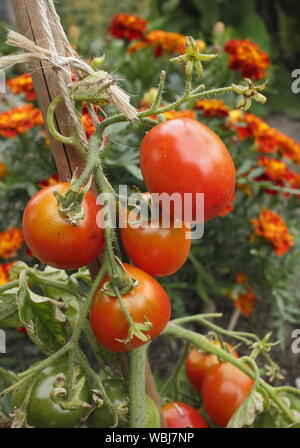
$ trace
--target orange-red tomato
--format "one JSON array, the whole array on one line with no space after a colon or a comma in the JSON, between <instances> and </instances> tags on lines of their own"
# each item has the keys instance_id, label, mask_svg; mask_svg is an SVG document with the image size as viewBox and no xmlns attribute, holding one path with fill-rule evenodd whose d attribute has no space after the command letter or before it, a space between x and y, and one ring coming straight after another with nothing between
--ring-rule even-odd
<instances>
[{"instance_id":1,"label":"orange-red tomato","mask_svg":"<svg viewBox=\"0 0 300 448\"><path fill-rule=\"evenodd\" d=\"M213 421L220 426L226 427L231 418L246 398L252 388L254 383L253 380L238 368L228 362L212 365L204 376L202 388L202 394L204 406L205 409Z\"/></svg>"},{"instance_id":2,"label":"orange-red tomato","mask_svg":"<svg viewBox=\"0 0 300 448\"><path fill-rule=\"evenodd\" d=\"M142 323L147 319L152 323L152 328L145 333L151 340L160 334L170 319L171 307L169 298L163 287L151 276L138 268L128 264L124 264L125 269L130 276L137 281L137 285L128 293L122 296L124 303L133 320ZM91 326L96 338L101 345L114 352L123 352L131 350L144 344L144 342L134 336L130 344L125 344L117 340L125 340L128 336L129 324L121 309L118 299L105 294L102 289L104 285L110 278L106 277L100 286L91 307L89 317Z\"/></svg>"},{"instance_id":3,"label":"orange-red tomato","mask_svg":"<svg viewBox=\"0 0 300 448\"><path fill-rule=\"evenodd\" d=\"M163 414L168 428L209 428L206 422L199 412L195 409L183 403L179 402L173 402L166 404L163 408Z\"/></svg>"},{"instance_id":4,"label":"orange-red tomato","mask_svg":"<svg viewBox=\"0 0 300 448\"><path fill-rule=\"evenodd\" d=\"M150 274L154 276L165 276L173 274L180 269L187 259L189 254L191 245L190 232L190 227L180 222L180 227L175 227L173 218L170 221L170 228L163 228L161 221L135 223L139 217L135 213L131 212L127 221L127 227L120 228L121 239L127 254L138 267Z\"/></svg>"},{"instance_id":5,"label":"orange-red tomato","mask_svg":"<svg viewBox=\"0 0 300 448\"><path fill-rule=\"evenodd\" d=\"M98 227L96 221L96 216L100 209L96 202L95 196L90 192L87 193L82 203L85 214L84 218L80 220L77 226L72 226L65 217L60 214L56 198L53 193L57 191L62 194L66 192L70 185L69 183L60 183L55 185L44 188L34 195L26 206L23 216L23 232L26 243L34 256L44 263L57 268L64 269L76 269L86 265L93 261L102 251L104 244L104 236L103 229Z\"/></svg>"},{"instance_id":6,"label":"orange-red tomato","mask_svg":"<svg viewBox=\"0 0 300 448\"><path fill-rule=\"evenodd\" d=\"M201 394L202 385L204 376L207 370L213 365L219 363L218 357L213 354L203 352L195 348L192 348L187 357L185 362L186 372L189 381L194 388ZM234 350L230 344L226 343L225 344L228 350L234 357L238 358L240 356ZM216 340L212 341L216 346L221 347L220 341Z\"/></svg>"},{"instance_id":7,"label":"orange-red tomato","mask_svg":"<svg viewBox=\"0 0 300 448\"><path fill-rule=\"evenodd\" d=\"M184 193L192 193L192 213L190 217L185 215L181 212L181 216L175 216L187 221L194 221L201 222L201 202L197 202L197 193L204 193L204 220L206 221L216 216L221 212L232 202L235 186L235 169L232 159L223 142L212 130L198 121L187 118L179 118L160 123L152 128L143 139L141 147L140 160L142 173L148 190L152 193L164 193L172 194L178 192L185 203Z\"/></svg>"}]
</instances>

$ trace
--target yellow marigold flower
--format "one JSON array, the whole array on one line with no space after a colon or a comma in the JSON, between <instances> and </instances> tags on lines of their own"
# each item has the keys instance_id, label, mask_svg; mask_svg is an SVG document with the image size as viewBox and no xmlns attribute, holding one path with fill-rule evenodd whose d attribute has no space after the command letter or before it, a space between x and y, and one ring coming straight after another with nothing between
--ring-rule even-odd
<instances>
[{"instance_id":1,"label":"yellow marigold flower","mask_svg":"<svg viewBox=\"0 0 300 448\"><path fill-rule=\"evenodd\" d=\"M0 161L0 180L4 178L6 174L6 167L4 163Z\"/></svg>"},{"instance_id":2,"label":"yellow marigold flower","mask_svg":"<svg viewBox=\"0 0 300 448\"><path fill-rule=\"evenodd\" d=\"M15 137L16 135L21 134L26 132L35 126L43 126L44 123L42 115L40 110L36 108L31 103L23 106L14 108L10 110L0 113L0 135L9 138Z\"/></svg>"},{"instance_id":3,"label":"yellow marigold flower","mask_svg":"<svg viewBox=\"0 0 300 448\"><path fill-rule=\"evenodd\" d=\"M113 18L111 23L108 29L108 33L116 37L121 39L125 39L129 41L142 38L147 28L147 21L138 16L125 14L121 13L117 13Z\"/></svg>"},{"instance_id":4,"label":"yellow marigold flower","mask_svg":"<svg viewBox=\"0 0 300 448\"><path fill-rule=\"evenodd\" d=\"M0 258L8 259L14 257L19 249L20 249L24 241L22 231L16 227L12 227L4 232L0 232Z\"/></svg>"},{"instance_id":5,"label":"yellow marigold flower","mask_svg":"<svg viewBox=\"0 0 300 448\"><path fill-rule=\"evenodd\" d=\"M1 264L0 265L0 286L1 286L9 282L10 281L9 276L9 272L14 263L3 263Z\"/></svg>"},{"instance_id":6,"label":"yellow marigold flower","mask_svg":"<svg viewBox=\"0 0 300 448\"><path fill-rule=\"evenodd\" d=\"M281 216L274 212L264 207L257 219L252 219L251 222L254 227L254 235L262 236L264 238L272 244L274 252L279 256L284 255L292 247L293 243L293 237L289 234L287 225Z\"/></svg>"},{"instance_id":7,"label":"yellow marigold flower","mask_svg":"<svg viewBox=\"0 0 300 448\"><path fill-rule=\"evenodd\" d=\"M33 84L32 79L29 73L26 73L22 75L11 79L7 81L7 85L8 85L13 94L17 95L21 93L25 96L27 100L31 101L36 99L36 96Z\"/></svg>"},{"instance_id":8,"label":"yellow marigold flower","mask_svg":"<svg viewBox=\"0 0 300 448\"><path fill-rule=\"evenodd\" d=\"M223 101L218 99L202 99L204 100L200 100L196 101L195 105L195 109L202 110L204 115L208 117L217 116L222 117L226 117L229 113L229 109Z\"/></svg>"},{"instance_id":9,"label":"yellow marigold flower","mask_svg":"<svg viewBox=\"0 0 300 448\"><path fill-rule=\"evenodd\" d=\"M229 54L229 65L232 70L239 70L243 78L250 78L258 80L266 76L266 72L270 64L270 61L267 53L261 50L258 45L252 42L248 39L244 40L239 40L234 39L227 41L224 48L225 52Z\"/></svg>"}]
</instances>

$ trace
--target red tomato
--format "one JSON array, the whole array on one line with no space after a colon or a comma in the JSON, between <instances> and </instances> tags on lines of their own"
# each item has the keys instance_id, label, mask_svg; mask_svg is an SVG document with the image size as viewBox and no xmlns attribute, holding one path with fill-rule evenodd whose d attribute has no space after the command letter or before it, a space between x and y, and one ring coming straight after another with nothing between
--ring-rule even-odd
<instances>
[{"instance_id":1,"label":"red tomato","mask_svg":"<svg viewBox=\"0 0 300 448\"><path fill-rule=\"evenodd\" d=\"M206 221L216 216L221 212L232 202L235 185L235 168L231 157L224 144L214 132L202 123L188 118L181 118L166 121L155 126L149 131L142 141L140 159L142 173L148 189L151 193L166 193L170 195L177 192L183 197L184 193L192 193L192 216L183 215L183 210L180 217L175 211L175 216L190 222L190 217L194 221L200 222L201 207L196 198L196 193L204 193L204 220Z\"/></svg>"},{"instance_id":2,"label":"red tomato","mask_svg":"<svg viewBox=\"0 0 300 448\"><path fill-rule=\"evenodd\" d=\"M170 319L171 307L169 297L164 289L153 277L141 270L128 264L124 264L126 271L133 279L137 280L138 284L128 293L122 296L124 303L128 311L135 322L143 323L146 317L152 324L152 328L148 331L144 333L150 336L151 340L160 334ZM90 323L96 338L101 345L114 352L123 352L131 350L144 344L144 342L134 336L130 344L125 344L117 340L125 340L128 336L129 327L128 322L121 309L117 297L112 297L102 292L103 285L108 281L108 277L105 277L100 286L90 310Z\"/></svg>"},{"instance_id":3,"label":"red tomato","mask_svg":"<svg viewBox=\"0 0 300 448\"><path fill-rule=\"evenodd\" d=\"M163 414L168 428L209 428L206 422L199 412L195 409L183 403L179 402L173 402L166 404L163 408Z\"/></svg>"},{"instance_id":4,"label":"red tomato","mask_svg":"<svg viewBox=\"0 0 300 448\"><path fill-rule=\"evenodd\" d=\"M86 265L93 261L102 251L104 244L104 236L103 229L98 227L96 223L96 216L100 209L96 204L96 197L90 192L87 193L82 203L85 213L85 217L79 221L78 226L72 226L60 213L58 207L57 200L53 193L57 191L64 194L70 186L70 183L61 183L44 188L34 195L26 206L23 216L23 228L24 238L33 255L44 263L57 268L64 269L76 269Z\"/></svg>"},{"instance_id":5,"label":"red tomato","mask_svg":"<svg viewBox=\"0 0 300 448\"><path fill-rule=\"evenodd\" d=\"M228 362L214 364L206 373L204 376L202 388L202 394L204 406L205 409L214 422L223 427L226 427L230 419L245 399L251 390L254 384L253 380L239 369Z\"/></svg>"},{"instance_id":6,"label":"red tomato","mask_svg":"<svg viewBox=\"0 0 300 448\"><path fill-rule=\"evenodd\" d=\"M202 388L203 379L206 372L211 366L219 363L218 357L215 354L205 353L198 349L193 348L186 359L185 364L186 370L186 374L192 386L200 393ZM239 356L234 350L230 344L224 343L229 351L234 357L238 358ZM216 346L221 347L220 341L216 340L212 341Z\"/></svg>"},{"instance_id":7,"label":"red tomato","mask_svg":"<svg viewBox=\"0 0 300 448\"><path fill-rule=\"evenodd\" d=\"M132 224L139 219L137 214L131 212L127 221L127 227L120 228L121 239L127 254L134 263L141 269L154 276L165 276L173 274L180 269L187 259L191 248L190 230L189 226L179 222L180 227L174 227L174 220L170 219L170 228L163 228L161 221L149 222L142 222L137 225Z\"/></svg>"}]
</instances>

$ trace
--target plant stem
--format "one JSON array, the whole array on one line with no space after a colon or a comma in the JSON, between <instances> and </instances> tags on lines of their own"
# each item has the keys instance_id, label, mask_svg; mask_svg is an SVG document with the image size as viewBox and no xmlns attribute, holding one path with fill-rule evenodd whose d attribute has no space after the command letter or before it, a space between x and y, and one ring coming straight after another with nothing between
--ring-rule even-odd
<instances>
[{"instance_id":1,"label":"plant stem","mask_svg":"<svg viewBox=\"0 0 300 448\"><path fill-rule=\"evenodd\" d=\"M245 332L232 332L222 328L216 325L211 322L206 320L207 315L198 314L198 315L191 316L175 319L169 323L179 325L190 322L198 322L207 327L218 334L220 333L239 340L246 343L246 344L253 343L253 340L259 341L259 337L254 334L249 333ZM209 317L222 317L222 314L218 313L212 313Z\"/></svg>"},{"instance_id":2,"label":"plant stem","mask_svg":"<svg viewBox=\"0 0 300 448\"><path fill-rule=\"evenodd\" d=\"M145 360L146 356L147 344L137 348L130 352L129 373L130 371L130 428L145 428L146 424L145 407Z\"/></svg>"}]
</instances>

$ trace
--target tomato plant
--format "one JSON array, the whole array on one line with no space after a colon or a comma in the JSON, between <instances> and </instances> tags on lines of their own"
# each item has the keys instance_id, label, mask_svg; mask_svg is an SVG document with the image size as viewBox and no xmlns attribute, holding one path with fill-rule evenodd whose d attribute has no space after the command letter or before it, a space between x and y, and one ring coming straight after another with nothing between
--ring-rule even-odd
<instances>
[{"instance_id":1,"label":"tomato plant","mask_svg":"<svg viewBox=\"0 0 300 448\"><path fill-rule=\"evenodd\" d=\"M130 217L127 221L127 226L120 229L122 241L127 254L138 267L150 274L154 276L165 276L173 274L180 269L185 262L189 254L191 245L189 226L179 221L176 228L173 218L171 221L171 225L164 228L161 221L135 223L139 216L131 212Z\"/></svg>"},{"instance_id":2,"label":"tomato plant","mask_svg":"<svg viewBox=\"0 0 300 448\"><path fill-rule=\"evenodd\" d=\"M74 403L69 402L59 388L58 379L63 373L64 377L67 373L67 364L64 362L50 366L43 370L34 381L33 386L26 409L26 421L27 425L39 428L71 428L78 425L87 412L88 407L87 403L89 400L89 389L87 379L83 377L84 383L78 392L78 400ZM32 380L14 391L12 398L12 406L19 409L26 397L26 396Z\"/></svg>"},{"instance_id":3,"label":"tomato plant","mask_svg":"<svg viewBox=\"0 0 300 448\"><path fill-rule=\"evenodd\" d=\"M57 200L54 194L56 192L63 194L70 188L70 184L66 183L59 183L59 184L47 187L35 194L28 203L25 208L23 216L23 231L25 240L33 255L45 264L62 269L76 269L92 262L96 257L100 255L104 245L104 239L103 230L97 226L96 219L100 207L96 205L96 197L90 192L87 193L82 203L85 217L81 219L77 225L73 225L60 213Z\"/></svg>"},{"instance_id":4,"label":"tomato plant","mask_svg":"<svg viewBox=\"0 0 300 448\"><path fill-rule=\"evenodd\" d=\"M0 328L11 327L17 338L41 351L40 360L20 373L19 356L16 374L9 368L0 367L0 427L108 427L153 428L165 426L155 402L175 400L163 408L168 427L208 427L200 412L201 398L187 385L186 376L202 397L206 414L219 426L238 427L258 425L267 420L279 427L299 426L298 391L289 386L272 387L272 381L282 379L279 367L269 356L273 343L270 332L261 338L250 332L233 330L241 314L248 317L254 308L253 273L260 273L255 286L267 279L281 314L290 323L299 322L285 315L286 308L296 317L289 294L276 274L285 266L297 265L292 254L286 265L278 261L298 240L275 212L263 209L255 220L253 212L268 201L262 193L279 192L269 202L282 205L282 197L299 196L298 175L274 155L299 163L298 146L247 111L253 100L263 104L267 99L261 94L267 82L257 85L250 79L215 87L222 62L203 72L203 65L222 54L224 26L217 26L212 41L213 54L200 40L155 30L150 34L164 42L164 49L151 43L145 19L120 14L114 19L109 31L130 40L143 39L130 46L125 63L126 85L134 93L135 108L130 101L132 97L120 89L111 69L102 70L103 57L83 60L69 44L51 2L40 0L38 8L22 0L14 2L17 24L24 26L24 20L18 20L26 7L26 21L33 17L32 30L38 43L45 34L49 40L47 48L39 48L14 32L8 33L7 43L22 49L11 57L1 58L1 67L24 61L34 62L47 58L47 70L35 70L34 82L38 81L41 111L32 103L0 113L0 135L13 143L0 146L0 194L1 212L10 228L0 232L0 256L5 262L0 264ZM137 267L122 262L124 253L118 242L117 219L133 204L117 184L131 186L131 192L148 188L151 193L164 193L171 205L169 209L159 200L160 212L171 212L171 226L166 229L160 216L149 231L145 221L120 231L125 251ZM184 351L169 355L175 366L161 385L159 398L147 356L148 345L159 335L163 336L150 347L165 354L164 343L177 347L173 339L180 339ZM176 70L166 81L166 72L162 70L157 88L152 88L139 100L135 92L146 87L163 65L151 58L150 53L138 53L136 65L130 63L133 53L154 45L156 57L160 57L169 41L177 54L171 62L181 64L185 77L183 81ZM218 313L201 314L199 299L217 302L227 296L236 308L226 330L211 320L222 316ZM40 128L45 124L56 143L54 156L63 179L73 176L70 182L62 183L49 163L50 155L36 148L45 137ZM183 220L200 222L223 216L209 223L203 239L192 243L186 236L192 228L176 228L179 215ZM22 101L35 98L34 84L27 74L7 82L11 90L23 94ZM218 99L209 103L208 96L229 93L240 95L235 111ZM210 340L224 335L242 346L247 357L239 359L231 346ZM24 247L20 220L16 219L25 201L32 196L24 211L23 232L28 246L41 263L36 265ZM273 245L275 259L267 252L249 248L257 235ZM258 47L242 40L243 49L250 49L265 64L256 74L264 73L268 60ZM231 149L237 169L237 211L224 219L232 208L235 183L235 167L226 146ZM61 37L67 59L50 51ZM102 207L103 229L97 226L100 208L90 190L92 183ZM191 316L177 304L191 301L196 314ZM112 45L112 56L124 50L124 45ZM159 279L166 290L151 276L165 276L175 274L171 279ZM252 137L250 156L240 156L247 152L248 134ZM238 261L242 259L250 273L240 272ZM191 329L191 323L201 326L201 334ZM13 328L27 328L23 338ZM204 216L201 216L202 204L198 195L204 195ZM172 299L175 318L169 323ZM242 45L234 41L229 46L233 50ZM272 158L261 156L261 152L272 152ZM188 256L191 261L178 273ZM57 86L57 96L52 98L53 86ZM80 156L80 175L75 169ZM160 368L163 377L167 368L162 364ZM27 190L20 201L19 190ZM4 345L1 331L0 352ZM187 375L182 375L185 362ZM194 347L187 358L187 349ZM180 108L186 103L190 110ZM13 186L14 175L19 181ZM63 269L76 270L68 274ZM227 238L230 230L234 238Z\"/></svg>"},{"instance_id":5,"label":"tomato plant","mask_svg":"<svg viewBox=\"0 0 300 448\"><path fill-rule=\"evenodd\" d=\"M183 403L179 402L173 402L167 404L163 407L163 411L166 422L168 428L208 428L207 423L201 415L199 411Z\"/></svg>"},{"instance_id":6,"label":"tomato plant","mask_svg":"<svg viewBox=\"0 0 300 448\"><path fill-rule=\"evenodd\" d=\"M192 193L192 201L191 214L192 220L201 219L201 207L196 198L196 193L204 193L204 221L212 219L225 209L233 200L235 184L235 168L230 155L224 144L216 134L204 124L188 118L178 118L161 123L153 127L142 140L140 159L143 176L148 189L152 193L180 193L184 205L185 200L183 194ZM181 207L180 212L181 217L185 216Z\"/></svg>"},{"instance_id":7,"label":"tomato plant","mask_svg":"<svg viewBox=\"0 0 300 448\"><path fill-rule=\"evenodd\" d=\"M159 335L169 321L171 309L169 297L163 288L153 277L141 270L128 264L124 264L127 274L138 283L132 289L132 290L123 296L124 303L127 309L134 321L142 323L146 320L151 323L151 329L145 333L151 340ZM122 310L117 297L113 297L104 293L104 288L110 278L106 277L102 282L97 292L89 314L90 323L94 333L99 343L110 350L116 352L121 352L131 350L143 344L144 342L135 337L128 343L120 342L126 340L128 335L129 324Z\"/></svg>"},{"instance_id":8,"label":"tomato plant","mask_svg":"<svg viewBox=\"0 0 300 448\"><path fill-rule=\"evenodd\" d=\"M202 352L202 351L195 348L192 348L189 353L188 357L186 358L185 363L186 374L191 385L201 394L203 379L205 374L212 365L219 363L217 356L212 354ZM230 344L225 343L226 348L234 357L238 358L238 355ZM212 342L217 346L221 347L221 344L217 339Z\"/></svg>"},{"instance_id":9,"label":"tomato plant","mask_svg":"<svg viewBox=\"0 0 300 448\"><path fill-rule=\"evenodd\" d=\"M204 407L214 422L223 427L226 427L229 421L235 412L243 402L251 390L254 384L253 380L238 368L228 362L225 362L212 365L204 376L202 388L202 392Z\"/></svg>"}]
</instances>

